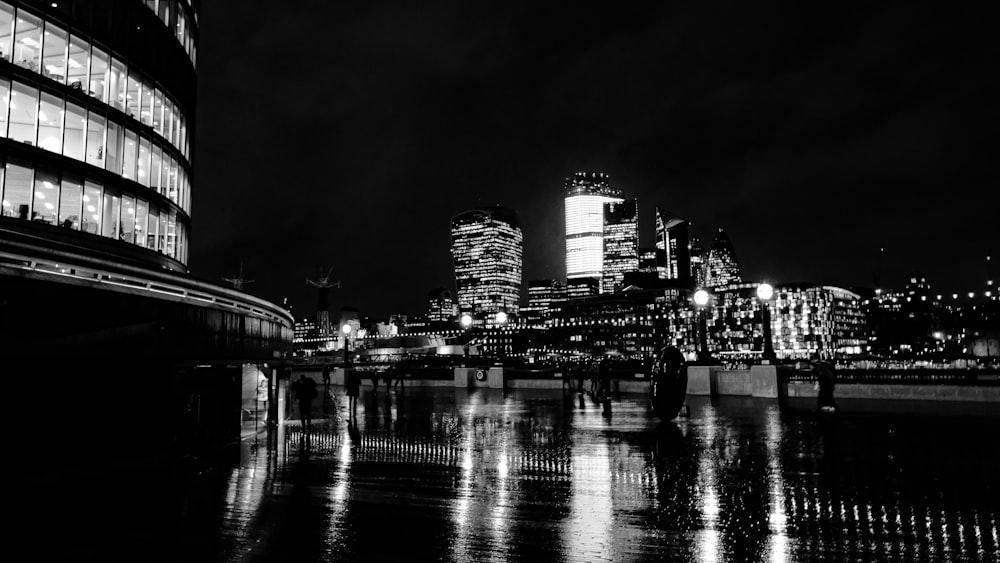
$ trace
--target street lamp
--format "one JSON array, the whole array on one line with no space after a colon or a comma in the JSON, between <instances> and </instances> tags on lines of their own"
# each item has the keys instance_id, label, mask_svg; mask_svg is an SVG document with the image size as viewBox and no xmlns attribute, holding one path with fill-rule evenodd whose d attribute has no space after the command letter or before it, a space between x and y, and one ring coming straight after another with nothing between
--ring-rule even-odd
<instances>
[{"instance_id":1,"label":"street lamp","mask_svg":"<svg viewBox=\"0 0 1000 563\"><path fill-rule=\"evenodd\" d=\"M465 343L463 347L464 349L464 358L468 359L470 344L468 333L473 323L473 318L470 314L466 313L461 315L460 320L460 324L466 333Z\"/></svg>"},{"instance_id":2,"label":"street lamp","mask_svg":"<svg viewBox=\"0 0 1000 563\"><path fill-rule=\"evenodd\" d=\"M767 363L772 363L777 359L773 348L771 332L771 323L769 306L769 302L773 296L773 287L767 283L761 283L757 289L757 297L761 300L762 312L763 335L764 341L762 359Z\"/></svg>"},{"instance_id":3,"label":"street lamp","mask_svg":"<svg viewBox=\"0 0 1000 563\"><path fill-rule=\"evenodd\" d=\"M349 363L349 357L348 350L349 336L353 328L348 324L345 323L341 328L341 330L344 336L344 360L345 368Z\"/></svg>"},{"instance_id":4,"label":"street lamp","mask_svg":"<svg viewBox=\"0 0 1000 563\"><path fill-rule=\"evenodd\" d=\"M694 295L694 301L697 307L699 315L699 343L700 349L698 353L698 362L703 365L708 365L711 360L707 346L707 342L706 313L705 308L710 299L710 295L705 289L698 289Z\"/></svg>"},{"instance_id":5,"label":"street lamp","mask_svg":"<svg viewBox=\"0 0 1000 563\"><path fill-rule=\"evenodd\" d=\"M505 358L505 342L502 336L502 327L507 323L508 319L508 315L504 311L500 311L496 313L495 319L498 329L498 341L500 344L500 354L501 358Z\"/></svg>"}]
</instances>

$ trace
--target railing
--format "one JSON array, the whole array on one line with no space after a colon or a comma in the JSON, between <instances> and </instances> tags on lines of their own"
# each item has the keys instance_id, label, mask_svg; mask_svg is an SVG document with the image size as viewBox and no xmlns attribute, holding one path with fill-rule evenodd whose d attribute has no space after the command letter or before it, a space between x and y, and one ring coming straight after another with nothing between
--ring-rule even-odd
<instances>
[{"instance_id":1,"label":"railing","mask_svg":"<svg viewBox=\"0 0 1000 563\"><path fill-rule=\"evenodd\" d=\"M955 385L1000 386L1000 373L996 370L962 369L942 369L935 370L923 369L874 370L860 369L841 369L836 372L836 384L894 384L917 385ZM818 379L812 370L796 370L787 374L785 381L795 383L813 383Z\"/></svg>"}]
</instances>

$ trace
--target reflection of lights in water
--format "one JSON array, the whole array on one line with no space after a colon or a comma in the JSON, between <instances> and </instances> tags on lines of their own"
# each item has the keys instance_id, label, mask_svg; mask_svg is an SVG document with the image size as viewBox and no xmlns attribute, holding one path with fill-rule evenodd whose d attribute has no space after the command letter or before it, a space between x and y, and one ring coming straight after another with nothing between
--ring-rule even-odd
<instances>
[{"instance_id":1,"label":"reflection of lights in water","mask_svg":"<svg viewBox=\"0 0 1000 563\"><path fill-rule=\"evenodd\" d=\"M593 559L612 560L611 554L613 518L608 447L603 437L598 436L595 443L587 443L587 436L581 433L574 441L571 471L572 493L569 519L564 543L577 553L588 553Z\"/></svg>"},{"instance_id":2,"label":"reflection of lights in water","mask_svg":"<svg viewBox=\"0 0 1000 563\"><path fill-rule=\"evenodd\" d=\"M480 399L478 395L473 395L468 398L470 403L463 418L459 422L464 425L463 434L459 447L462 451L461 470L461 476L452 513L455 530L455 534L450 546L452 551L450 559L456 561L474 561L472 548L470 541L474 535L471 529L470 507L473 490L472 474L473 470L473 452L475 433L474 424L475 416Z\"/></svg>"},{"instance_id":3,"label":"reflection of lights in water","mask_svg":"<svg viewBox=\"0 0 1000 563\"><path fill-rule=\"evenodd\" d=\"M768 477L771 484L769 495L768 517L769 531L769 562L774 563L785 563L788 559L788 537L786 533L787 519L784 504L785 500L784 491L785 486L782 473L782 468L779 455L780 447L783 437L781 424L777 407L772 406L767 411L766 438Z\"/></svg>"},{"instance_id":4,"label":"reflection of lights in water","mask_svg":"<svg viewBox=\"0 0 1000 563\"><path fill-rule=\"evenodd\" d=\"M491 533L495 546L508 546L508 527L510 483L508 479L509 469L508 458L509 454L509 442L506 431L501 427L499 434L499 442L497 450L499 457L497 461L497 481L495 485L496 494L493 500L491 519ZM511 399L507 398L504 402L501 422L505 423L510 420L510 411ZM491 560L504 557L500 550L493 549L491 553Z\"/></svg>"},{"instance_id":5,"label":"reflection of lights in water","mask_svg":"<svg viewBox=\"0 0 1000 563\"><path fill-rule=\"evenodd\" d=\"M702 563L713 563L720 560L720 534L718 530L719 503L718 494L719 483L715 470L715 464L719 461L717 455L715 447L716 430L718 422L713 415L709 414L704 430L703 448L699 457L696 490L700 492L699 506L702 516L703 528L696 533L695 546L696 560Z\"/></svg>"}]
</instances>

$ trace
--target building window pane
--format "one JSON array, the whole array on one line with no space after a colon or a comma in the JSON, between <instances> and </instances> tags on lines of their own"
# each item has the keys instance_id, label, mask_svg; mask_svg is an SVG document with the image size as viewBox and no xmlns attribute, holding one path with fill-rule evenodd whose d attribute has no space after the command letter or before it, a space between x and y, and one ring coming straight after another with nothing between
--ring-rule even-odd
<instances>
[{"instance_id":1,"label":"building window pane","mask_svg":"<svg viewBox=\"0 0 1000 563\"><path fill-rule=\"evenodd\" d=\"M170 168L168 178L169 181L166 194L169 199L175 203L178 203L177 194L178 167L175 159L171 158L169 162Z\"/></svg>"},{"instance_id":2,"label":"building window pane","mask_svg":"<svg viewBox=\"0 0 1000 563\"><path fill-rule=\"evenodd\" d=\"M42 43L41 28L41 19L29 14L20 9L18 11L15 28L15 38L13 48L14 63L38 73Z\"/></svg>"},{"instance_id":3,"label":"building window pane","mask_svg":"<svg viewBox=\"0 0 1000 563\"><path fill-rule=\"evenodd\" d=\"M163 109L163 94L159 89L155 89L155 94L153 110L153 127L156 132L161 135L163 134L163 115L162 117Z\"/></svg>"},{"instance_id":4,"label":"building window pane","mask_svg":"<svg viewBox=\"0 0 1000 563\"><path fill-rule=\"evenodd\" d=\"M10 100L10 84L8 80L4 78L0 78L0 137L7 137L7 119Z\"/></svg>"},{"instance_id":5,"label":"building window pane","mask_svg":"<svg viewBox=\"0 0 1000 563\"><path fill-rule=\"evenodd\" d=\"M67 80L70 87L76 90L83 91L84 85L88 80L89 74L88 61L89 63L88 50L88 45L85 40L77 36L71 36L69 50L67 68Z\"/></svg>"},{"instance_id":6,"label":"building window pane","mask_svg":"<svg viewBox=\"0 0 1000 563\"><path fill-rule=\"evenodd\" d=\"M36 170L35 175L34 190L34 202L32 212L32 220L36 222L51 224L56 224L58 220L58 209L59 195L58 178L56 174L41 170Z\"/></svg>"},{"instance_id":7,"label":"building window pane","mask_svg":"<svg viewBox=\"0 0 1000 563\"><path fill-rule=\"evenodd\" d=\"M64 148L63 153L67 156L83 161L85 152L86 113L85 115L85 109L71 102L67 102L67 108L65 124Z\"/></svg>"},{"instance_id":8,"label":"building window pane","mask_svg":"<svg viewBox=\"0 0 1000 563\"><path fill-rule=\"evenodd\" d=\"M109 81L109 104L123 111L125 110L126 90L126 82L125 65L119 59L112 59Z\"/></svg>"},{"instance_id":9,"label":"building window pane","mask_svg":"<svg viewBox=\"0 0 1000 563\"><path fill-rule=\"evenodd\" d=\"M102 190L100 185L89 181L88 180L85 184L83 199L82 230L87 233L96 234L100 234L100 216L102 207L101 203L102 199Z\"/></svg>"},{"instance_id":10,"label":"building window pane","mask_svg":"<svg viewBox=\"0 0 1000 563\"><path fill-rule=\"evenodd\" d=\"M176 258L176 219L172 210L167 213L167 219L165 249L164 253L171 258Z\"/></svg>"},{"instance_id":11,"label":"building window pane","mask_svg":"<svg viewBox=\"0 0 1000 563\"><path fill-rule=\"evenodd\" d=\"M168 210L164 209L160 209L158 225L157 246L156 248L158 252L166 254L167 224L168 224L167 215Z\"/></svg>"},{"instance_id":12,"label":"building window pane","mask_svg":"<svg viewBox=\"0 0 1000 563\"><path fill-rule=\"evenodd\" d=\"M109 83L108 55L96 47L94 47L91 62L89 86L89 94L104 102L108 102L108 81Z\"/></svg>"},{"instance_id":13,"label":"building window pane","mask_svg":"<svg viewBox=\"0 0 1000 563\"><path fill-rule=\"evenodd\" d=\"M106 120L102 115L90 112L87 126L86 157L87 163L104 168L105 162L104 150L106 127Z\"/></svg>"},{"instance_id":14,"label":"building window pane","mask_svg":"<svg viewBox=\"0 0 1000 563\"><path fill-rule=\"evenodd\" d=\"M158 9L158 15L165 25L169 25L170 17L170 6L168 0L159 0Z\"/></svg>"},{"instance_id":15,"label":"building window pane","mask_svg":"<svg viewBox=\"0 0 1000 563\"><path fill-rule=\"evenodd\" d=\"M158 214L157 210L151 203L149 209L148 225L146 235L146 242L145 246L150 249L156 251L157 249Z\"/></svg>"},{"instance_id":16,"label":"building window pane","mask_svg":"<svg viewBox=\"0 0 1000 563\"><path fill-rule=\"evenodd\" d=\"M119 225L120 199L117 193L110 193L105 190L102 216L103 222L101 234L106 237L113 238L118 238L120 231Z\"/></svg>"},{"instance_id":17,"label":"building window pane","mask_svg":"<svg viewBox=\"0 0 1000 563\"><path fill-rule=\"evenodd\" d=\"M38 97L38 91L34 88L14 81L12 95L10 103L9 132L9 138L34 145Z\"/></svg>"},{"instance_id":18,"label":"building window pane","mask_svg":"<svg viewBox=\"0 0 1000 563\"><path fill-rule=\"evenodd\" d=\"M134 119L138 119L141 93L141 82L134 70L129 73L127 86L126 99L126 113Z\"/></svg>"},{"instance_id":19,"label":"building window pane","mask_svg":"<svg viewBox=\"0 0 1000 563\"><path fill-rule=\"evenodd\" d=\"M135 132L130 130L126 130L123 157L123 162L122 175L127 179L136 180L135 170L137 157L137 136Z\"/></svg>"},{"instance_id":20,"label":"building window pane","mask_svg":"<svg viewBox=\"0 0 1000 563\"><path fill-rule=\"evenodd\" d=\"M162 165L160 191L161 194L166 196L169 192L170 176L170 165L172 158L164 152L164 154Z\"/></svg>"},{"instance_id":21,"label":"building window pane","mask_svg":"<svg viewBox=\"0 0 1000 563\"><path fill-rule=\"evenodd\" d=\"M43 91L38 113L39 128L38 133L38 146L53 152L60 153L62 149L63 100Z\"/></svg>"},{"instance_id":22,"label":"building window pane","mask_svg":"<svg viewBox=\"0 0 1000 563\"><path fill-rule=\"evenodd\" d=\"M141 199L136 199L135 226L135 244L145 248L147 244L147 214L148 206L147 202Z\"/></svg>"},{"instance_id":23,"label":"building window pane","mask_svg":"<svg viewBox=\"0 0 1000 563\"><path fill-rule=\"evenodd\" d=\"M144 137L140 137L137 168L137 178L140 184L149 187L149 172L150 150L150 141Z\"/></svg>"},{"instance_id":24,"label":"building window pane","mask_svg":"<svg viewBox=\"0 0 1000 563\"><path fill-rule=\"evenodd\" d=\"M67 41L68 35L66 31L54 25L50 22L46 22L44 36L42 74L60 83L66 83L66 57Z\"/></svg>"},{"instance_id":25,"label":"building window pane","mask_svg":"<svg viewBox=\"0 0 1000 563\"><path fill-rule=\"evenodd\" d=\"M140 120L144 125L151 126L153 125L153 90L149 83L143 83L140 114Z\"/></svg>"},{"instance_id":26,"label":"building window pane","mask_svg":"<svg viewBox=\"0 0 1000 563\"><path fill-rule=\"evenodd\" d=\"M64 174L62 180L59 207L59 223L62 227L76 230L80 230L80 222L83 186L80 178L75 176Z\"/></svg>"},{"instance_id":27,"label":"building window pane","mask_svg":"<svg viewBox=\"0 0 1000 563\"><path fill-rule=\"evenodd\" d=\"M151 152L150 179L150 187L155 190L159 191L160 181L161 159L161 149L158 145L154 145Z\"/></svg>"},{"instance_id":28,"label":"building window pane","mask_svg":"<svg viewBox=\"0 0 1000 563\"><path fill-rule=\"evenodd\" d=\"M13 29L14 13L14 8L5 2L0 2L0 59L10 61Z\"/></svg>"},{"instance_id":29,"label":"building window pane","mask_svg":"<svg viewBox=\"0 0 1000 563\"><path fill-rule=\"evenodd\" d=\"M16 163L9 160L6 165L5 172L2 206L4 216L14 217L27 220L31 201L32 169L25 164Z\"/></svg>"},{"instance_id":30,"label":"building window pane","mask_svg":"<svg viewBox=\"0 0 1000 563\"><path fill-rule=\"evenodd\" d=\"M128 195L122 195L121 224L120 240L130 243L134 243L135 207L135 197Z\"/></svg>"},{"instance_id":31,"label":"building window pane","mask_svg":"<svg viewBox=\"0 0 1000 563\"><path fill-rule=\"evenodd\" d=\"M110 119L107 123L107 136L106 141L107 149L105 154L106 158L106 169L118 175L122 175L122 166L121 155L122 151L124 130L120 125Z\"/></svg>"},{"instance_id":32,"label":"building window pane","mask_svg":"<svg viewBox=\"0 0 1000 563\"><path fill-rule=\"evenodd\" d=\"M173 145L172 136L172 129L174 120L173 117L174 112L173 109L173 104L168 100L165 101L164 116L164 138Z\"/></svg>"}]
</instances>

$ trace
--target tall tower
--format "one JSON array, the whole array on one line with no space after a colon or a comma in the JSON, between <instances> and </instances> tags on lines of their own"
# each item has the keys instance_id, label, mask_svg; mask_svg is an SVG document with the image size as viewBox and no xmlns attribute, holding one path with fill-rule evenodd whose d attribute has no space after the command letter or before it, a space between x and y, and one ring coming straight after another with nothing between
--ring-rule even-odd
<instances>
[{"instance_id":1,"label":"tall tower","mask_svg":"<svg viewBox=\"0 0 1000 563\"><path fill-rule=\"evenodd\" d=\"M720 228L714 238L712 247L709 252L706 267L706 287L719 287L734 283L740 283L742 279L739 265L734 248L724 230Z\"/></svg>"},{"instance_id":2,"label":"tall tower","mask_svg":"<svg viewBox=\"0 0 1000 563\"><path fill-rule=\"evenodd\" d=\"M610 202L604 204L603 258L601 288L601 293L613 293L621 290L625 273L638 271L639 267L638 240L637 199L629 199L620 203Z\"/></svg>"},{"instance_id":3,"label":"tall tower","mask_svg":"<svg viewBox=\"0 0 1000 563\"><path fill-rule=\"evenodd\" d=\"M500 206L475 209L458 214L451 221L452 252L458 295L459 313L486 314L501 312L512 313L518 312L522 274L523 239L518 217L514 211Z\"/></svg>"},{"instance_id":4,"label":"tall tower","mask_svg":"<svg viewBox=\"0 0 1000 563\"><path fill-rule=\"evenodd\" d=\"M579 278L592 278L600 280L603 272L604 236L604 204L610 202L619 203L623 201L621 191L611 186L609 176L602 173L592 173L578 172L565 180L566 268L568 280Z\"/></svg>"},{"instance_id":5,"label":"tall tower","mask_svg":"<svg viewBox=\"0 0 1000 563\"><path fill-rule=\"evenodd\" d=\"M681 280L686 282L690 281L691 267L691 261L689 237L689 224L686 220L676 217L668 217L660 208L656 208L656 244L658 249L664 251L663 278Z\"/></svg>"},{"instance_id":6,"label":"tall tower","mask_svg":"<svg viewBox=\"0 0 1000 563\"><path fill-rule=\"evenodd\" d=\"M690 237L689 250L691 265L691 270L690 275L694 287L704 287L706 284L706 279L705 262L706 258L704 250L699 237Z\"/></svg>"}]
</instances>

